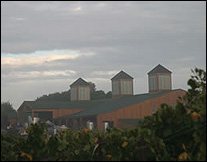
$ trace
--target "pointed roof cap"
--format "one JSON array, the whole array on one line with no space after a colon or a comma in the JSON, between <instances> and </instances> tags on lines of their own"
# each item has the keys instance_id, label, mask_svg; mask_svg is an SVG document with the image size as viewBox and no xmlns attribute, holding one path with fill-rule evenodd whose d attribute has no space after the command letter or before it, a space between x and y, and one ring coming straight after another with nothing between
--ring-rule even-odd
<instances>
[{"instance_id":1,"label":"pointed roof cap","mask_svg":"<svg viewBox=\"0 0 207 162\"><path fill-rule=\"evenodd\" d=\"M148 71L148 76L149 74L160 73L173 73L161 65L159 63L156 67L149 72Z\"/></svg>"},{"instance_id":2,"label":"pointed roof cap","mask_svg":"<svg viewBox=\"0 0 207 162\"><path fill-rule=\"evenodd\" d=\"M84 80L81 78L78 79L70 85L70 87L79 86L89 86L89 83Z\"/></svg>"},{"instance_id":3,"label":"pointed roof cap","mask_svg":"<svg viewBox=\"0 0 207 162\"><path fill-rule=\"evenodd\" d=\"M123 71L120 71L119 73L114 76L111 80L115 80L124 79L133 79L133 77L132 77Z\"/></svg>"}]
</instances>

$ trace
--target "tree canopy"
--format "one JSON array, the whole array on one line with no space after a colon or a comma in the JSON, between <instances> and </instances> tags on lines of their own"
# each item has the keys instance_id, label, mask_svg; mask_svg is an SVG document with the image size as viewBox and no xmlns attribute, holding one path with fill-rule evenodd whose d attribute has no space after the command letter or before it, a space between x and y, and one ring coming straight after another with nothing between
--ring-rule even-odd
<instances>
[{"instance_id":1,"label":"tree canopy","mask_svg":"<svg viewBox=\"0 0 207 162\"><path fill-rule=\"evenodd\" d=\"M68 101L66 100L70 101L70 95L71 91L69 89L68 91L60 92L62 93L58 92L52 93L47 95L43 95L43 96L37 98L36 101L42 101L53 100L64 101ZM94 83L90 82L89 81L90 89L91 100L96 100L108 98L112 98L112 94L111 91L110 91L106 93L102 90L96 90L96 85Z\"/></svg>"},{"instance_id":2,"label":"tree canopy","mask_svg":"<svg viewBox=\"0 0 207 162\"><path fill-rule=\"evenodd\" d=\"M150 130L154 136L159 137L163 144L159 149L152 148L154 152L157 156L157 160L167 160L173 161L177 159L180 160L185 160L206 161L206 72L201 69L195 68L195 70L192 70L193 74L188 81L189 88L185 96L178 99L177 104L174 108L166 104L162 104L160 108L156 113L151 116L147 116L141 124L141 128Z\"/></svg>"},{"instance_id":3,"label":"tree canopy","mask_svg":"<svg viewBox=\"0 0 207 162\"><path fill-rule=\"evenodd\" d=\"M15 110L10 102L2 102L1 105L1 128L4 128L5 129L8 124L9 126L9 119L15 118L17 117L17 113L16 110Z\"/></svg>"}]
</instances>

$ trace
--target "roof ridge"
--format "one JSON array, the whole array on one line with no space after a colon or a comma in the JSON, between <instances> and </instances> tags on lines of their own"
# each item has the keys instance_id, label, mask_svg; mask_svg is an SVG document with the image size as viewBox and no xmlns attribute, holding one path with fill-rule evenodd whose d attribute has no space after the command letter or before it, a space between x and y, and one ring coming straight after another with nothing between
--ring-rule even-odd
<instances>
[{"instance_id":1,"label":"roof ridge","mask_svg":"<svg viewBox=\"0 0 207 162\"><path fill-rule=\"evenodd\" d=\"M128 74L122 70L120 72L116 74L112 79L111 77L111 80L115 80L118 79L116 80L121 79L133 79L133 77L132 77Z\"/></svg>"},{"instance_id":2,"label":"roof ridge","mask_svg":"<svg viewBox=\"0 0 207 162\"><path fill-rule=\"evenodd\" d=\"M157 66L153 68L149 73L148 71L148 75L154 73L173 73L162 65L160 64L157 65Z\"/></svg>"},{"instance_id":3,"label":"roof ridge","mask_svg":"<svg viewBox=\"0 0 207 162\"><path fill-rule=\"evenodd\" d=\"M84 80L85 79L79 78L77 80L70 85L70 87L78 85L89 85L89 83Z\"/></svg>"}]
</instances>

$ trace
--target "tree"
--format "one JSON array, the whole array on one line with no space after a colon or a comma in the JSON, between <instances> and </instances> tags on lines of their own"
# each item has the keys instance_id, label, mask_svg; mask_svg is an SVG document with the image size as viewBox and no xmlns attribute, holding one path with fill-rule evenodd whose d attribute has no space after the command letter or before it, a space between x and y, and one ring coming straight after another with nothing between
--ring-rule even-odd
<instances>
[{"instance_id":1,"label":"tree","mask_svg":"<svg viewBox=\"0 0 207 162\"><path fill-rule=\"evenodd\" d=\"M201 69L195 68L195 70L192 70L193 74L188 82L189 88L185 96L181 97L177 102L175 109L170 106L166 104L162 104L160 109L156 113L151 116L145 117L144 121L140 124L142 129L149 129L155 137L159 137L164 142L164 146L163 143L158 150L158 148L151 148L153 152L157 155L158 160L185 160L206 161L206 72Z\"/></svg>"},{"instance_id":2,"label":"tree","mask_svg":"<svg viewBox=\"0 0 207 162\"><path fill-rule=\"evenodd\" d=\"M105 97L105 92L101 90L97 90L99 91L92 92L91 95L91 100L95 100L104 99Z\"/></svg>"},{"instance_id":3,"label":"tree","mask_svg":"<svg viewBox=\"0 0 207 162\"><path fill-rule=\"evenodd\" d=\"M67 91L65 91L60 93L58 92L46 95L44 95L40 97L37 98L36 101L49 101L53 100L60 101L70 101L70 95L71 91L69 90Z\"/></svg>"},{"instance_id":4,"label":"tree","mask_svg":"<svg viewBox=\"0 0 207 162\"><path fill-rule=\"evenodd\" d=\"M90 92L93 93L96 91L96 87L95 83L89 82L88 81L90 88Z\"/></svg>"},{"instance_id":5,"label":"tree","mask_svg":"<svg viewBox=\"0 0 207 162\"><path fill-rule=\"evenodd\" d=\"M68 90L68 91L52 93L47 95L43 95L43 96L37 98L36 101L52 101L50 100L57 101L70 101L70 98L71 90ZM96 86L95 83L89 82L88 81L90 88L91 101L92 100L97 100L109 98L112 98L112 94L110 90L108 93L106 93L102 90L96 90Z\"/></svg>"},{"instance_id":6,"label":"tree","mask_svg":"<svg viewBox=\"0 0 207 162\"><path fill-rule=\"evenodd\" d=\"M107 94L106 92L105 98L112 98L112 92L110 90Z\"/></svg>"},{"instance_id":7,"label":"tree","mask_svg":"<svg viewBox=\"0 0 207 162\"><path fill-rule=\"evenodd\" d=\"M97 100L109 98L112 98L112 94L110 90L107 94L102 90L96 90L96 86L95 83L89 82L88 82L90 86L91 94L91 100Z\"/></svg>"},{"instance_id":8,"label":"tree","mask_svg":"<svg viewBox=\"0 0 207 162\"><path fill-rule=\"evenodd\" d=\"M9 102L4 102L2 103L1 104L1 128L5 128L3 129L7 128L5 127L9 125L9 119L15 117L17 114L16 109L15 111L11 103Z\"/></svg>"}]
</instances>

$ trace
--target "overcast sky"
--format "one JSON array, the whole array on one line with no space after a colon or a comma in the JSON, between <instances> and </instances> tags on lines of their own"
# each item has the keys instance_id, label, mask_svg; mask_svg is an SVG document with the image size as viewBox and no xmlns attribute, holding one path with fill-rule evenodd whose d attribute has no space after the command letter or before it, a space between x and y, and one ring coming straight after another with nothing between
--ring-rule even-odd
<instances>
[{"instance_id":1,"label":"overcast sky","mask_svg":"<svg viewBox=\"0 0 207 162\"><path fill-rule=\"evenodd\" d=\"M110 2L98 1L94 2L44 1L34 1L28 2L20 1L8 2L1 2L1 101L10 101L17 110L24 100L34 100L42 95L56 92L60 92L69 90L69 85L80 77L88 81L95 82L97 89L107 92L111 90L111 78L122 69L134 78L134 90L135 94L144 93L148 92L148 86L147 73L160 63L172 72L172 84L173 89L180 88L186 90L188 89L187 82L191 74L191 70L195 67L206 69L206 2L149 2L130 1Z\"/></svg>"}]
</instances>

